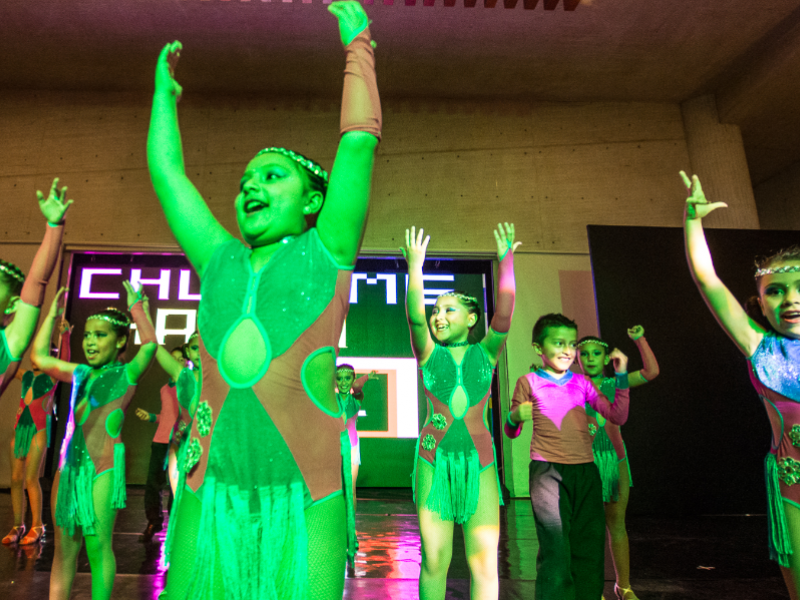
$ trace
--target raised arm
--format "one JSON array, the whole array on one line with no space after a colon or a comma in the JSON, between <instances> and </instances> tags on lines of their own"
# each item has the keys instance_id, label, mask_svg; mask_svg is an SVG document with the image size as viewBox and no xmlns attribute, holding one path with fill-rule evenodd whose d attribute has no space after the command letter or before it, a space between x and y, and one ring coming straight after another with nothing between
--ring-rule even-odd
<instances>
[{"instance_id":1,"label":"raised arm","mask_svg":"<svg viewBox=\"0 0 800 600\"><path fill-rule=\"evenodd\" d=\"M174 78L174 69L177 64L182 47L178 41L166 45L160 53L157 64L151 119L147 142L147 157L150 176L156 195L160 202L171 231L201 279L204 270L216 247L232 237L215 218L195 186L186 175L177 110L177 104L183 90Z\"/></svg>"},{"instance_id":2,"label":"raised arm","mask_svg":"<svg viewBox=\"0 0 800 600\"><path fill-rule=\"evenodd\" d=\"M641 325L637 325L627 330L629 337L636 345L639 350L643 365L642 369L629 374L629 385L631 388L646 384L656 378L659 374L659 366L654 354L644 336L644 329Z\"/></svg>"},{"instance_id":3,"label":"raised arm","mask_svg":"<svg viewBox=\"0 0 800 600\"><path fill-rule=\"evenodd\" d=\"M353 396L360 400L363 399L363 388L367 381L377 379L377 374L374 370L369 373L362 376L354 380L352 386Z\"/></svg>"},{"instance_id":4,"label":"raised arm","mask_svg":"<svg viewBox=\"0 0 800 600\"><path fill-rule=\"evenodd\" d=\"M354 265L359 250L366 221L375 151L381 135L382 118L375 73L375 61L367 16L359 2L352 0L341 0L331 4L328 9L338 19L341 38L346 51L346 64L340 122L341 138L331 173L325 201L317 220L317 230L322 242L341 266Z\"/></svg>"},{"instance_id":5,"label":"raised arm","mask_svg":"<svg viewBox=\"0 0 800 600\"><path fill-rule=\"evenodd\" d=\"M58 188L58 177L53 181L47 198L42 192L37 190L37 196L40 209L47 222L44 238L35 256L29 272L25 280L20 296L21 301L16 303L14 319L5 330L9 351L13 357L21 357L29 346L33 337L49 279L55 267L62 241L65 215L73 200L66 200L67 187Z\"/></svg>"},{"instance_id":6,"label":"raised arm","mask_svg":"<svg viewBox=\"0 0 800 600\"><path fill-rule=\"evenodd\" d=\"M494 366L506 340L514 310L515 296L515 281L513 263L513 253L522 242L514 242L515 229L513 224L501 223L494 232L498 250L498 284L495 310L491 324L488 332L481 342L485 349Z\"/></svg>"},{"instance_id":7,"label":"raised arm","mask_svg":"<svg viewBox=\"0 0 800 600\"><path fill-rule=\"evenodd\" d=\"M155 356L158 345L155 330L149 315L149 304L146 296L136 292L130 282L126 280L123 283L126 289L130 313L139 333L141 345L139 350L132 360L126 365L127 376L130 383L135 384L151 364Z\"/></svg>"},{"instance_id":8,"label":"raised arm","mask_svg":"<svg viewBox=\"0 0 800 600\"><path fill-rule=\"evenodd\" d=\"M424 297L423 265L430 236L424 236L424 230L420 229L418 234L413 226L410 230L406 229L406 246L401 249L407 261L409 277L406 298L407 317L411 338L412 350L420 366L424 365L436 346L431 337L425 312Z\"/></svg>"},{"instance_id":9,"label":"raised arm","mask_svg":"<svg viewBox=\"0 0 800 600\"><path fill-rule=\"evenodd\" d=\"M532 421L532 413L533 405L531 401L531 392L529 383L527 377L524 376L519 378L516 384L512 399L511 409L504 425L504 430L507 436L511 438L517 438L521 433L523 424L527 421Z\"/></svg>"},{"instance_id":10,"label":"raised arm","mask_svg":"<svg viewBox=\"0 0 800 600\"><path fill-rule=\"evenodd\" d=\"M604 395L600 394L590 380L586 377L586 390L587 396L586 401L599 413L610 422L616 425L624 425L628 418L629 404L629 383L627 369L628 358L619 349L613 349L609 356L614 366L616 380L615 384L616 390L613 402L609 401Z\"/></svg>"},{"instance_id":11,"label":"raised arm","mask_svg":"<svg viewBox=\"0 0 800 600\"><path fill-rule=\"evenodd\" d=\"M184 365L173 357L171 353L164 348L163 346L159 345L156 351L156 360L172 380L173 382L177 382Z\"/></svg>"},{"instance_id":12,"label":"raised arm","mask_svg":"<svg viewBox=\"0 0 800 600\"><path fill-rule=\"evenodd\" d=\"M56 320L64 311L59 305L66 288L61 288L57 293L44 320L41 325L34 341L31 353L31 361L33 365L55 380L71 382L73 373L77 364L51 356L50 345Z\"/></svg>"},{"instance_id":13,"label":"raised arm","mask_svg":"<svg viewBox=\"0 0 800 600\"><path fill-rule=\"evenodd\" d=\"M692 276L704 300L719 324L745 356L750 357L756 350L764 334L763 328L750 318L733 295L717 276L703 230L702 219L715 209L728 206L723 202L709 203L705 197L698 177L694 175L690 180L684 171L680 172L689 194L686 203L684 219L685 245L687 259Z\"/></svg>"}]
</instances>

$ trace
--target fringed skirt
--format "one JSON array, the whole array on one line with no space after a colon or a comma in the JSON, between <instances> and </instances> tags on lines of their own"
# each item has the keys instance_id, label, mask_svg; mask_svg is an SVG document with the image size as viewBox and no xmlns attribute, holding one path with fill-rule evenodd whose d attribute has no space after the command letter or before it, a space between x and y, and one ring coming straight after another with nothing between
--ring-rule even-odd
<instances>
[{"instance_id":1,"label":"fringed skirt","mask_svg":"<svg viewBox=\"0 0 800 600\"><path fill-rule=\"evenodd\" d=\"M459 524L465 523L476 512L479 498L481 465L477 451L473 449L467 452L446 452L439 448L436 453L436 462L434 469L433 482L425 504L425 508L438 514L442 520L453 521Z\"/></svg>"},{"instance_id":2,"label":"fringed skirt","mask_svg":"<svg viewBox=\"0 0 800 600\"><path fill-rule=\"evenodd\" d=\"M619 466L619 460L615 449L604 428L600 427L595 435L592 446L594 458L594 462L598 469L602 484L603 502L617 502L619 498L619 487L620 483Z\"/></svg>"},{"instance_id":3,"label":"fringed skirt","mask_svg":"<svg viewBox=\"0 0 800 600\"><path fill-rule=\"evenodd\" d=\"M775 455L769 452L765 459L765 475L767 491L768 509L768 526L770 558L778 562L781 567L789 567L789 556L793 553L790 534L783 505L783 499L780 492L780 470Z\"/></svg>"}]
</instances>

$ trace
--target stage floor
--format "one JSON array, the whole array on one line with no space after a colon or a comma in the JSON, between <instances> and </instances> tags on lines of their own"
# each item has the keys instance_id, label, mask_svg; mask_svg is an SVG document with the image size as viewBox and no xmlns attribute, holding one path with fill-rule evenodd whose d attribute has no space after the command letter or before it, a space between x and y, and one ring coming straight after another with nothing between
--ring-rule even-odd
<instances>
[{"instance_id":1,"label":"stage floor","mask_svg":"<svg viewBox=\"0 0 800 600\"><path fill-rule=\"evenodd\" d=\"M767 600L788 598L778 567L767 558L765 516L726 516L694 518L628 518L634 589L642 600ZM416 599L420 556L417 521L409 489L360 489L356 524L360 545L355 567L347 573L344 598L368 600ZM128 507L118 515L114 541L118 569L113 598L121 600L155 600L164 585L165 574L159 566L164 534L159 534L149 545L138 542L145 525L142 489L129 488ZM530 504L528 500L513 500L501 512L501 536L499 553L500 593L501 600L532 599L535 587L535 562L538 547ZM42 544L28 547L0 547L0 599L46 600L53 552L52 534ZM456 528L453 558L449 574L447 599L469 599L469 578L460 528ZM72 600L90 600L90 575L86 555L81 554ZM12 524L10 495L0 492L0 524L3 536ZM613 572L607 560L605 598L613 599ZM50 514L46 511L45 522L50 525Z\"/></svg>"}]
</instances>

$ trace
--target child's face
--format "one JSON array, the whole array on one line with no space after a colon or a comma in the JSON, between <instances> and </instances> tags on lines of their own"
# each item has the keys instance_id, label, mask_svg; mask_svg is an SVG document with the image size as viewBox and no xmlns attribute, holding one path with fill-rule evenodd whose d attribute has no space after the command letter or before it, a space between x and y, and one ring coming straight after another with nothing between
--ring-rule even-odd
<instances>
[{"instance_id":1,"label":"child's face","mask_svg":"<svg viewBox=\"0 0 800 600\"><path fill-rule=\"evenodd\" d=\"M192 337L186 346L185 349L187 356L194 366L199 366L200 357L199 350L199 341L198 337Z\"/></svg>"},{"instance_id":2,"label":"child's face","mask_svg":"<svg viewBox=\"0 0 800 600\"><path fill-rule=\"evenodd\" d=\"M172 357L176 360L183 366L185 367L187 363L187 359L186 358L180 350L173 350L171 353Z\"/></svg>"},{"instance_id":3,"label":"child's face","mask_svg":"<svg viewBox=\"0 0 800 600\"><path fill-rule=\"evenodd\" d=\"M435 338L442 343L455 343L466 340L471 326L475 324L478 316L469 313L466 307L455 296L445 296L438 298L430 319L430 328Z\"/></svg>"},{"instance_id":4,"label":"child's face","mask_svg":"<svg viewBox=\"0 0 800 600\"><path fill-rule=\"evenodd\" d=\"M775 330L785 336L800 339L800 271L790 273L774 273L763 276L759 281L759 303L763 313ZM800 261L789 261L772 266L800 266Z\"/></svg>"},{"instance_id":5,"label":"child's face","mask_svg":"<svg viewBox=\"0 0 800 600\"><path fill-rule=\"evenodd\" d=\"M305 216L317 210L318 206L308 206L307 179L293 160L278 153L265 153L253 159L248 165L240 181L240 190L235 201L235 206L238 225L246 242L255 247L271 244L279 241L287 236L301 234L306 228Z\"/></svg>"},{"instance_id":6,"label":"child's face","mask_svg":"<svg viewBox=\"0 0 800 600\"><path fill-rule=\"evenodd\" d=\"M353 383L355 379L355 375L353 371L347 370L343 370L341 371L337 371L336 377L337 387L340 393L345 394L350 392Z\"/></svg>"},{"instance_id":7,"label":"child's face","mask_svg":"<svg viewBox=\"0 0 800 600\"><path fill-rule=\"evenodd\" d=\"M89 367L98 368L116 360L120 350L123 346L125 342L124 337L119 337L114 331L110 323L100 319L90 319L86 323L83 340L83 348Z\"/></svg>"},{"instance_id":8,"label":"child's face","mask_svg":"<svg viewBox=\"0 0 800 600\"><path fill-rule=\"evenodd\" d=\"M605 347L597 343L589 342L581 345L578 351L578 358L580 366L584 373L590 377L594 377L603 373L603 367L609 363Z\"/></svg>"},{"instance_id":9,"label":"child's face","mask_svg":"<svg viewBox=\"0 0 800 600\"><path fill-rule=\"evenodd\" d=\"M577 339L577 330L563 326L551 327L546 330L546 336L541 344L534 344L534 348L543 361L544 370L559 376L565 374L575 360Z\"/></svg>"}]
</instances>

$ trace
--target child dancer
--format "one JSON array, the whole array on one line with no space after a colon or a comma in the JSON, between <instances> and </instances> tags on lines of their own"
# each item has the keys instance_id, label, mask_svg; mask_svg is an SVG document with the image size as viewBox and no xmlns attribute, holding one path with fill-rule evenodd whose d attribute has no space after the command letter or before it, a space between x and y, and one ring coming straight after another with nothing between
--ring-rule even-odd
<instances>
[{"instance_id":1,"label":"child dancer","mask_svg":"<svg viewBox=\"0 0 800 600\"><path fill-rule=\"evenodd\" d=\"M167 479L166 468L168 449L179 418L179 409L175 379L169 371L170 380L160 389L161 409L157 415L140 408L136 409L135 414L140 420L159 423L151 445L151 451L144 497L145 512L148 523L140 538L142 542L148 543L155 534L163 529L163 511L161 494ZM167 354L181 370L188 362L182 346L178 346ZM164 350L160 345L157 352L157 359Z\"/></svg>"},{"instance_id":2,"label":"child dancer","mask_svg":"<svg viewBox=\"0 0 800 600\"><path fill-rule=\"evenodd\" d=\"M49 344L58 309L55 301L34 342L32 360L45 373L61 381L73 382L69 418L62 447L59 469L54 480L51 501L55 524L55 547L50 586L50 600L65 600L69 598L77 566L77 558L84 538L92 574L92 600L110 599L116 572L116 564L112 546L112 536L117 510L125 507L125 455L121 435L125 412L135 392L137 382L152 361L156 351L155 332L142 299L128 281L124 282L131 314L139 332L142 345L134 358L127 364L119 362L128 342L131 321L123 311L109 308L87 318L83 339L83 347L88 365L73 363L50 357Z\"/></svg>"},{"instance_id":3,"label":"child dancer","mask_svg":"<svg viewBox=\"0 0 800 600\"><path fill-rule=\"evenodd\" d=\"M337 17L347 59L342 107L341 137L330 180L320 165L291 150L267 147L246 166L234 207L245 246L221 226L185 173L176 106L181 89L171 74L182 46L177 42L165 46L158 61L147 157L152 181L172 231L200 277L202 296L198 315L203 387L182 466L187 484L169 522L175 531L167 593L174 600L186 598L269 599L342 598L346 552L354 550L355 534L350 490L350 447L334 392L336 346L347 310L351 275L364 229L376 146L380 135L381 117L366 13L356 1L338 1L328 8Z\"/></svg>"},{"instance_id":4,"label":"child dancer","mask_svg":"<svg viewBox=\"0 0 800 600\"><path fill-rule=\"evenodd\" d=\"M45 529L42 520L42 492L39 478L39 474L46 454L45 449L49 447L53 401L57 380L49 377L34 367L23 374L18 372L16 377L22 381L22 393L15 426L15 435L11 442L10 455L12 476L11 481L11 494L15 525L9 533L3 538L2 543L7 544L18 542L23 545L33 544L43 537ZM59 331L58 357L67 362L70 358L70 324L62 319ZM25 512L25 489L27 489L32 519L31 531L23 537L25 530L24 520ZM53 302L58 303L61 296L60 291Z\"/></svg>"},{"instance_id":5,"label":"child dancer","mask_svg":"<svg viewBox=\"0 0 800 600\"><path fill-rule=\"evenodd\" d=\"M619 600L638 600L630 585L630 569L628 536L625 525L625 516L631 484L629 462L619 426L607 421L590 406L585 405L590 433L593 438L593 453L601 478L605 508L606 526L616 573L615 593ZM610 361L608 344L596 336L587 336L578 341L578 359L583 373L589 377L597 389L608 398L615 397L615 378L604 378L604 368ZM638 325L628 329L628 335L638 347L644 368L629 375L629 388L637 387L653 380L659 373L658 363L644 336L644 328Z\"/></svg>"},{"instance_id":6,"label":"child dancer","mask_svg":"<svg viewBox=\"0 0 800 600\"><path fill-rule=\"evenodd\" d=\"M533 328L532 345L544 364L541 368L518 379L513 397L512 406L505 429L508 436L514 438L520 436L523 422L532 421L534 433L531 446L530 491L539 545L535 599L596 600L602 596L604 559L602 486L597 468L593 462L592 443L584 407L587 403L605 418L617 425L624 425L628 412L627 357L616 349L609 354L617 376L615 400L613 404L599 394L588 378L570 371L576 353L577 329L575 322L559 314L548 314L538 320Z\"/></svg>"},{"instance_id":7,"label":"child dancer","mask_svg":"<svg viewBox=\"0 0 800 600\"><path fill-rule=\"evenodd\" d=\"M408 264L407 314L413 352L418 362L428 402L428 413L419 439L412 483L414 487L420 529L422 560L419 585L420 600L442 600L445 595L447 574L452 554L454 523L462 524L471 579L470 594L472 600L498 598L497 552L499 537L499 508L501 500L492 435L485 417L494 367L507 338L513 312L515 292L513 253L520 242L514 243L514 225L499 224L494 233L498 248L499 276L496 310L487 334L479 344L470 344L467 337L479 320L481 313L477 299L460 292L445 293L439 296L428 323L425 313L422 270L429 238L423 236L423 230L406 230L406 244L403 252Z\"/></svg>"},{"instance_id":8,"label":"child dancer","mask_svg":"<svg viewBox=\"0 0 800 600\"><path fill-rule=\"evenodd\" d=\"M357 430L357 422L362 401L364 397L362 389L367 381L377 379L377 372L373 371L356 379L354 367L348 364L342 364L337 367L336 377L337 391L337 399L351 444L351 468L352 496L354 511L357 503L356 494L356 485L360 463L360 442Z\"/></svg>"},{"instance_id":9,"label":"child dancer","mask_svg":"<svg viewBox=\"0 0 800 600\"><path fill-rule=\"evenodd\" d=\"M43 241L33 260L30 272L26 278L21 270L10 262L0 260L0 317L4 323L0 327L0 396L16 373L20 359L29 346L33 336L48 282L56 263L61 244L65 214L73 201L65 200L67 188L58 189L58 177L53 182L47 198L39 191L36 191L40 209L47 222L47 227Z\"/></svg>"},{"instance_id":10,"label":"child dancer","mask_svg":"<svg viewBox=\"0 0 800 600\"><path fill-rule=\"evenodd\" d=\"M758 293L757 304L767 323L761 326L749 316L716 274L702 226L702 219L714 210L728 205L722 202L708 203L696 175L690 180L685 173L680 172L689 194L686 202L684 224L687 260L696 285L715 318L737 347L748 358L751 380L766 408L772 428L772 445L765 461L768 500L769 542L771 558L779 563L792 600L800 598L800 487L800 388L797 381L800 363L800 247L794 246L758 262L755 276Z\"/></svg>"}]
</instances>

